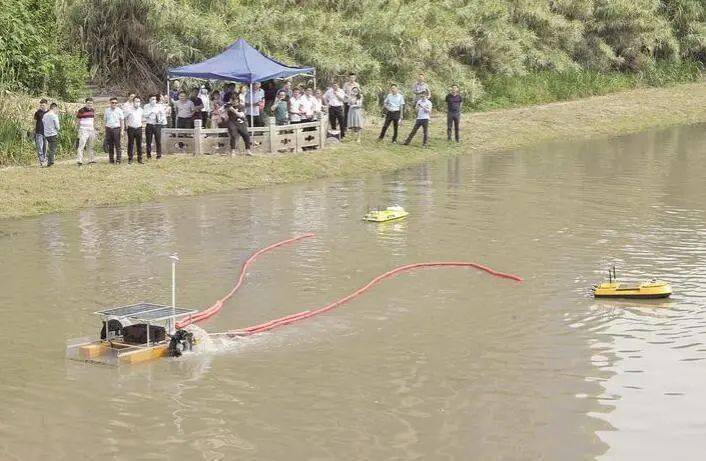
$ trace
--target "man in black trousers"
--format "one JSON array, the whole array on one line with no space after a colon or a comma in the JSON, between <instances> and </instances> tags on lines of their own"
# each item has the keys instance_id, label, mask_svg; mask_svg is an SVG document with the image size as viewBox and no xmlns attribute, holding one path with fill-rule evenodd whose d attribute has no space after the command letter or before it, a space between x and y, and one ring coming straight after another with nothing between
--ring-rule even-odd
<instances>
[{"instance_id":1,"label":"man in black trousers","mask_svg":"<svg viewBox=\"0 0 706 461\"><path fill-rule=\"evenodd\" d=\"M393 127L393 132L392 143L397 143L398 130L398 126L401 115L401 110L405 103L404 96L400 93L397 84L391 84L390 90L383 103L386 117L382 129L378 138L379 142L383 140L386 134L388 128L392 123Z\"/></svg>"},{"instance_id":2,"label":"man in black trousers","mask_svg":"<svg viewBox=\"0 0 706 461\"><path fill-rule=\"evenodd\" d=\"M447 105L447 136L448 142L452 140L452 128L453 126L455 137L455 141L460 142L459 134L460 112L461 112L462 98L459 92L459 89L457 85L452 85L450 93L445 98Z\"/></svg>"},{"instance_id":3,"label":"man in black trousers","mask_svg":"<svg viewBox=\"0 0 706 461\"><path fill-rule=\"evenodd\" d=\"M417 112L417 118L412 130L403 144L408 146L420 127L423 129L423 147L428 147L428 129L432 108L432 102L428 98L428 93L421 93L420 98L415 105Z\"/></svg>"},{"instance_id":4,"label":"man in black trousers","mask_svg":"<svg viewBox=\"0 0 706 461\"><path fill-rule=\"evenodd\" d=\"M104 112L105 142L108 152L110 163L121 163L121 134L124 127L124 114L118 105L118 99L114 97L110 99L110 107Z\"/></svg>"},{"instance_id":5,"label":"man in black trousers","mask_svg":"<svg viewBox=\"0 0 706 461\"><path fill-rule=\"evenodd\" d=\"M341 138L344 138L346 129L343 113L343 109L345 98L345 94L343 90L339 88L338 84L334 83L326 92L323 97L324 101L329 109L329 121L333 130L339 129Z\"/></svg>"}]
</instances>

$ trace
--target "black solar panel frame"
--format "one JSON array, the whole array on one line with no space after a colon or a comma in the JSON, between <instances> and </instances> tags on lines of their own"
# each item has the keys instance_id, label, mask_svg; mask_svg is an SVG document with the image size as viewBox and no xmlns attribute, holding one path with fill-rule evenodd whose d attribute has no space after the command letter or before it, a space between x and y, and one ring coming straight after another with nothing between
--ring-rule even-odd
<instances>
[{"instance_id":1,"label":"black solar panel frame","mask_svg":"<svg viewBox=\"0 0 706 461\"><path fill-rule=\"evenodd\" d=\"M130 315L129 318L137 320L146 321L156 321L163 320L167 318L192 314L198 311L193 309L179 308L173 308L168 306L164 306L163 308L151 311L144 312L145 315L135 314L137 315Z\"/></svg>"},{"instance_id":2,"label":"black solar panel frame","mask_svg":"<svg viewBox=\"0 0 706 461\"><path fill-rule=\"evenodd\" d=\"M95 312L98 314L106 316L125 317L132 317L147 312L165 308L170 306L144 302L140 302L135 304L111 308Z\"/></svg>"}]
</instances>

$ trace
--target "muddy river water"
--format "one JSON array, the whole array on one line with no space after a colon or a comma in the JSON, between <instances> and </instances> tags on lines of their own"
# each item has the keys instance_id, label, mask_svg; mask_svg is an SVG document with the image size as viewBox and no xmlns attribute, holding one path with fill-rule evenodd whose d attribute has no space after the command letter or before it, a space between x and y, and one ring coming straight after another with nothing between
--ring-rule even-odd
<instances>
[{"instance_id":1,"label":"muddy river water","mask_svg":"<svg viewBox=\"0 0 706 461\"><path fill-rule=\"evenodd\" d=\"M706 447L706 185L706 126L692 126L649 132L616 139L546 145L502 154L474 153L386 175L274 187L0 222L0 459L256 459L260 460L699 459ZM468 260L525 277L523 285L467 269L435 269L399 275L340 309L314 319L197 354L117 369L64 360L65 340L97 333L97 309L141 300L170 303L170 252L179 251L177 305L204 308L229 290L244 258L260 247L308 231L318 235L262 257L249 271L244 288L203 329L219 332L327 304L394 266L418 261ZM672 283L675 293L669 301L636 302L596 301L587 292L613 262L622 278L643 279L658 276ZM359 221L368 206L397 203L412 213L406 221L377 225Z\"/></svg>"}]
</instances>

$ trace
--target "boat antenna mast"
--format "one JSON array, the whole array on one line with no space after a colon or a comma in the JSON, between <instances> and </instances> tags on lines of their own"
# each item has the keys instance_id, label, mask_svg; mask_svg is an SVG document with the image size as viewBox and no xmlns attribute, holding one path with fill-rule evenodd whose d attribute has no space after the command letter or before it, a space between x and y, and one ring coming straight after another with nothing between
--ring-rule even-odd
<instances>
[{"instance_id":1,"label":"boat antenna mast","mask_svg":"<svg viewBox=\"0 0 706 461\"><path fill-rule=\"evenodd\" d=\"M169 258L172 262L172 315L174 316L176 315L176 305L175 301L176 291L176 264L179 260L178 254L175 252L170 255ZM175 317L170 320L170 334L174 334L176 328L175 321Z\"/></svg>"}]
</instances>

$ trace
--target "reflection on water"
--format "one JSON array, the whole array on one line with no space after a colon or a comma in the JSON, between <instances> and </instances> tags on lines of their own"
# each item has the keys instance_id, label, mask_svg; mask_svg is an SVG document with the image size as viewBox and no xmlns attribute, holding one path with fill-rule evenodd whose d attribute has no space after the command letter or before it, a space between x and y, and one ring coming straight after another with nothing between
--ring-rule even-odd
<instances>
[{"instance_id":1,"label":"reflection on water","mask_svg":"<svg viewBox=\"0 0 706 461\"><path fill-rule=\"evenodd\" d=\"M0 309L5 341L0 360L0 459L123 459L180 457L200 459L691 459L704 448L704 372L706 319L700 301L706 294L704 176L704 129L698 125L611 140L553 145L507 154L476 154L364 179L278 187L0 222ZM399 275L333 313L271 333L232 342L216 341L200 353L134 367L106 368L64 361L64 340L97 332L92 312L101 307L143 300L170 302L169 253L180 252L178 304L204 308L230 288L243 260L258 247L307 231L318 235L262 257L249 271L246 284L217 317L201 325L208 331L224 331L329 303L396 265L428 260L470 260L524 276L526 283L518 286L470 270L442 269ZM587 291L613 263L625 279L664 278L676 291L672 299L646 302L594 300ZM380 224L364 223L360 218L369 207L400 204L412 213L407 220Z\"/></svg>"}]
</instances>

